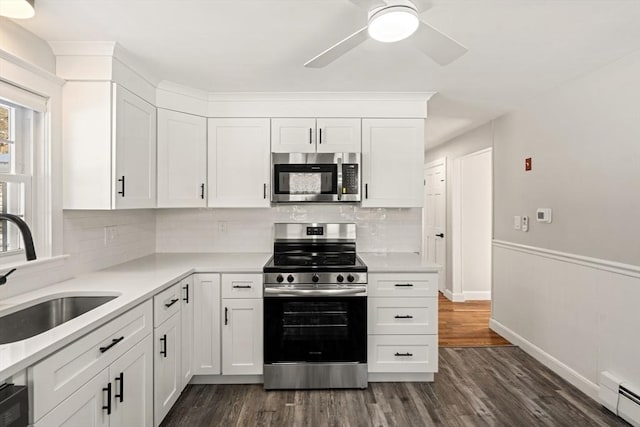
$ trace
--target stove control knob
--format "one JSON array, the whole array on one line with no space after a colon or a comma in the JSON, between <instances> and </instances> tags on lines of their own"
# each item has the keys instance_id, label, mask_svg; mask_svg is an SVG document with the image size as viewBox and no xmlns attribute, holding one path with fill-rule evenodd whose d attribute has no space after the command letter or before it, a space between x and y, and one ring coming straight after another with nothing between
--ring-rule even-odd
<instances>
[{"instance_id":1,"label":"stove control knob","mask_svg":"<svg viewBox=\"0 0 640 427\"><path fill-rule=\"evenodd\" d=\"M356 278L352 275L350 273L347 277L347 279L349 282L353 282L355 279Z\"/></svg>"},{"instance_id":2,"label":"stove control knob","mask_svg":"<svg viewBox=\"0 0 640 427\"><path fill-rule=\"evenodd\" d=\"M292 275L288 275L287 280L290 283L294 281L294 277Z\"/></svg>"},{"instance_id":3,"label":"stove control knob","mask_svg":"<svg viewBox=\"0 0 640 427\"><path fill-rule=\"evenodd\" d=\"M278 283L282 283L284 281L284 277L280 274L278 274L277 278L276 276L276 280Z\"/></svg>"},{"instance_id":4,"label":"stove control knob","mask_svg":"<svg viewBox=\"0 0 640 427\"><path fill-rule=\"evenodd\" d=\"M339 274L336 278L336 280L340 283L341 283L345 280L344 279L343 275Z\"/></svg>"},{"instance_id":5,"label":"stove control knob","mask_svg":"<svg viewBox=\"0 0 640 427\"><path fill-rule=\"evenodd\" d=\"M319 276L316 274L315 273L312 277L312 281L315 283L317 283L319 280Z\"/></svg>"}]
</instances>

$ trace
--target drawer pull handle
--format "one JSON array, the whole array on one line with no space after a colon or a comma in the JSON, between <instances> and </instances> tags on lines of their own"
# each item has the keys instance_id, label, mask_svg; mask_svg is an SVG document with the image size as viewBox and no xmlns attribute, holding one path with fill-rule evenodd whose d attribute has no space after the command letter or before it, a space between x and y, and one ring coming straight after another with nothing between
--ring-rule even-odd
<instances>
[{"instance_id":1,"label":"drawer pull handle","mask_svg":"<svg viewBox=\"0 0 640 427\"><path fill-rule=\"evenodd\" d=\"M396 282L395 287L412 287L415 286L411 283L397 283Z\"/></svg>"},{"instance_id":2,"label":"drawer pull handle","mask_svg":"<svg viewBox=\"0 0 640 427\"><path fill-rule=\"evenodd\" d=\"M186 294L184 299L183 297L183 299L188 305L189 303L189 284L187 284L182 288L184 289Z\"/></svg>"},{"instance_id":3,"label":"drawer pull handle","mask_svg":"<svg viewBox=\"0 0 640 427\"><path fill-rule=\"evenodd\" d=\"M412 357L413 355L413 354L408 352L404 353L399 353L397 352L396 351L395 356L400 357Z\"/></svg>"},{"instance_id":4,"label":"drawer pull handle","mask_svg":"<svg viewBox=\"0 0 640 427\"><path fill-rule=\"evenodd\" d=\"M111 382L109 382L106 388L101 389L107 392L107 402L106 406L102 406L102 409L107 411L107 415L111 414L112 407L111 400L111 392L112 388L111 386Z\"/></svg>"},{"instance_id":5,"label":"drawer pull handle","mask_svg":"<svg viewBox=\"0 0 640 427\"><path fill-rule=\"evenodd\" d=\"M122 371L117 378L115 378L116 383L118 380L120 383L120 393L116 392L114 396L114 397L119 399L119 402L123 402L124 398L124 374Z\"/></svg>"},{"instance_id":6,"label":"drawer pull handle","mask_svg":"<svg viewBox=\"0 0 640 427\"><path fill-rule=\"evenodd\" d=\"M411 315L395 315L394 317L397 319L413 319L413 316Z\"/></svg>"},{"instance_id":7,"label":"drawer pull handle","mask_svg":"<svg viewBox=\"0 0 640 427\"><path fill-rule=\"evenodd\" d=\"M234 285L231 287L235 288L242 289L249 289L253 286L249 285Z\"/></svg>"},{"instance_id":8,"label":"drawer pull handle","mask_svg":"<svg viewBox=\"0 0 640 427\"><path fill-rule=\"evenodd\" d=\"M160 353L165 359L167 356L167 337L165 333L160 339L162 346Z\"/></svg>"},{"instance_id":9,"label":"drawer pull handle","mask_svg":"<svg viewBox=\"0 0 640 427\"><path fill-rule=\"evenodd\" d=\"M165 307L168 308L175 304L175 303L179 301L179 300L177 297L176 299L172 299L169 303L165 303Z\"/></svg>"},{"instance_id":10,"label":"drawer pull handle","mask_svg":"<svg viewBox=\"0 0 640 427\"><path fill-rule=\"evenodd\" d=\"M120 336L122 337L112 339L112 341L109 345L102 347L99 348L99 349L101 353L104 353L113 347L124 339L124 336Z\"/></svg>"}]
</instances>

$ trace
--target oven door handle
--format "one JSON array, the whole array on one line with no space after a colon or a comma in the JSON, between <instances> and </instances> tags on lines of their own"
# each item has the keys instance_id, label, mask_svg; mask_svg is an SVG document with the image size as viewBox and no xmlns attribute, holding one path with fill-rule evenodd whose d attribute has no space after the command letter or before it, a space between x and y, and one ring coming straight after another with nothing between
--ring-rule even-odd
<instances>
[{"instance_id":1,"label":"oven door handle","mask_svg":"<svg viewBox=\"0 0 640 427\"><path fill-rule=\"evenodd\" d=\"M362 286L360 287L355 287L347 289L296 289L274 288L265 288L264 291L265 296L297 296L310 297L333 296L342 296L359 295L366 296L366 286Z\"/></svg>"}]
</instances>

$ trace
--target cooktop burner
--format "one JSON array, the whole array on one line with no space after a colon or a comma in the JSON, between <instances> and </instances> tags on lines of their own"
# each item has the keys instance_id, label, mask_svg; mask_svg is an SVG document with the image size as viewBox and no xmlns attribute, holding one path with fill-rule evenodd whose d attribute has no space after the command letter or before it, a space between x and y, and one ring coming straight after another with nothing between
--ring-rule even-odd
<instances>
[{"instance_id":1,"label":"cooktop burner","mask_svg":"<svg viewBox=\"0 0 640 427\"><path fill-rule=\"evenodd\" d=\"M367 267L356 254L355 229L355 224L314 224L275 224L275 230L274 255L263 268L265 286L274 285L290 286L303 285L342 284L346 285L367 283Z\"/></svg>"}]
</instances>

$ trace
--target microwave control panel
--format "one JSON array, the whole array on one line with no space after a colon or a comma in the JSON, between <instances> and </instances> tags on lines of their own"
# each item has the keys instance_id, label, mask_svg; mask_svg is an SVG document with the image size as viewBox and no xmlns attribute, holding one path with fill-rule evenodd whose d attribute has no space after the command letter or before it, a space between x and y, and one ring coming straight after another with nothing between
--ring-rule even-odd
<instances>
[{"instance_id":1,"label":"microwave control panel","mask_svg":"<svg viewBox=\"0 0 640 427\"><path fill-rule=\"evenodd\" d=\"M342 194L359 194L358 169L359 164L342 164L342 188L341 190Z\"/></svg>"}]
</instances>

